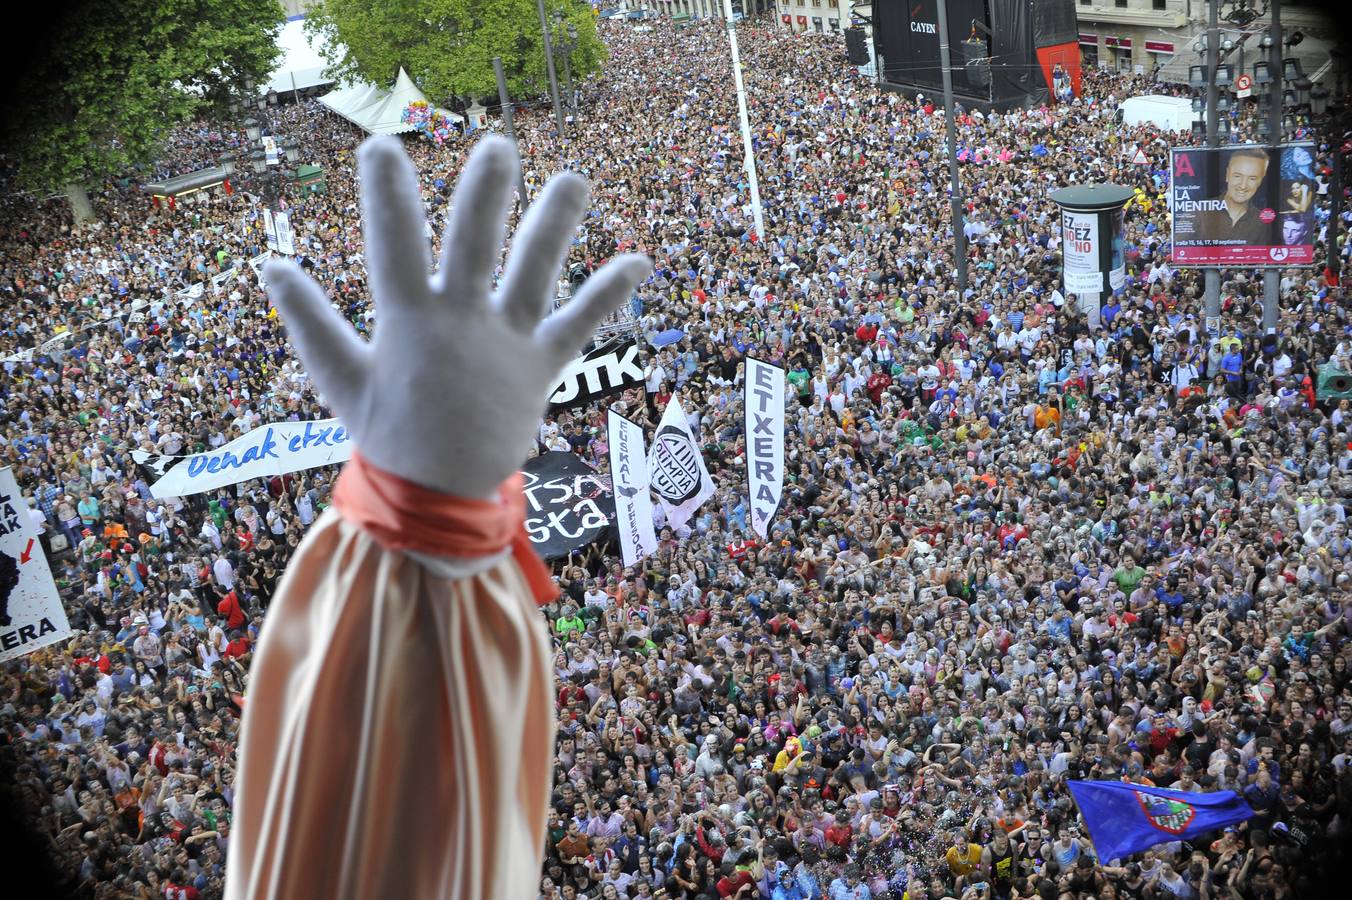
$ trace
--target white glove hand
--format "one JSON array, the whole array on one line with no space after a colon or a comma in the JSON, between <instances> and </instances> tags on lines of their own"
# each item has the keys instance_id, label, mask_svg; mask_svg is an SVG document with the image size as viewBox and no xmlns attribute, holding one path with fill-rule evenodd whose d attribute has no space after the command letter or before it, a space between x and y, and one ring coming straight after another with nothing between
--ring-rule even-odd
<instances>
[{"instance_id":1,"label":"white glove hand","mask_svg":"<svg viewBox=\"0 0 1352 900\"><path fill-rule=\"evenodd\" d=\"M376 136L364 141L358 155L367 269L377 313L373 340L367 344L333 308L320 287L291 261L268 262L265 273L269 294L281 312L297 349L323 398L343 423L364 456L377 467L431 489L468 498L493 498L500 484L521 465L560 369L576 354L605 315L627 299L652 269L649 259L636 253L616 257L591 277L565 307L544 320L568 246L587 204L587 183L579 175L564 173L552 178L531 207L516 234L506 275L497 294L490 291L519 164L514 146L505 137L487 136L474 148L457 184L438 269L430 274L423 206L414 169L396 138Z\"/></svg>"}]
</instances>

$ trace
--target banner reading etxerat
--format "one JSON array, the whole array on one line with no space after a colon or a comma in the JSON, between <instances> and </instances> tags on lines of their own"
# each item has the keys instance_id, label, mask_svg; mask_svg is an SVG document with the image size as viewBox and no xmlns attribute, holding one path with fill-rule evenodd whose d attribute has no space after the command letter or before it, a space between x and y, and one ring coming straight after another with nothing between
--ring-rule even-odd
<instances>
[{"instance_id":1,"label":"banner reading etxerat","mask_svg":"<svg viewBox=\"0 0 1352 900\"><path fill-rule=\"evenodd\" d=\"M608 437L610 466L616 514L616 525L625 566L635 565L656 551L657 542L653 522L649 475L642 427L611 409L608 413Z\"/></svg>"},{"instance_id":2,"label":"banner reading etxerat","mask_svg":"<svg viewBox=\"0 0 1352 900\"><path fill-rule=\"evenodd\" d=\"M785 404L785 373L783 369L748 356L745 361L744 403L748 486L753 531L763 540L768 536L770 525L781 502L784 478Z\"/></svg>"},{"instance_id":3,"label":"banner reading etxerat","mask_svg":"<svg viewBox=\"0 0 1352 900\"><path fill-rule=\"evenodd\" d=\"M45 555L39 542L37 527L30 518L11 469L0 470L0 663L68 638L71 630Z\"/></svg>"},{"instance_id":4,"label":"banner reading etxerat","mask_svg":"<svg viewBox=\"0 0 1352 900\"><path fill-rule=\"evenodd\" d=\"M257 478L267 478L311 468L344 462L352 453L351 436L337 419L301 422L284 422L261 426L215 450L186 457L159 456L139 451L133 451L133 459L155 478L150 489L154 497L185 496L212 490Z\"/></svg>"},{"instance_id":5,"label":"banner reading etxerat","mask_svg":"<svg viewBox=\"0 0 1352 900\"><path fill-rule=\"evenodd\" d=\"M1173 262L1180 266L1236 266L1251 267L1308 265L1314 258L1316 184L1312 143L1277 146L1241 145L1223 148L1174 148L1171 152L1171 175L1170 207L1172 219Z\"/></svg>"}]
</instances>

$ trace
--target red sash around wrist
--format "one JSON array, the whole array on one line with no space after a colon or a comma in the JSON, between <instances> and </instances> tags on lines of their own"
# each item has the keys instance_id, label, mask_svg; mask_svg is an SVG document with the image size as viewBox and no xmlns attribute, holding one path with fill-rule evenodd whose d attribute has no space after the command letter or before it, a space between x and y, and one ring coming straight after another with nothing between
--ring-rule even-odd
<instances>
[{"instance_id":1,"label":"red sash around wrist","mask_svg":"<svg viewBox=\"0 0 1352 900\"><path fill-rule=\"evenodd\" d=\"M334 486L334 503L343 518L367 531L385 550L413 551L433 556L470 558L488 556L509 547L538 604L547 604L558 596L558 588L532 546L524 528L525 505L522 474L516 473L499 487L499 503L470 499L434 491L374 466L355 450Z\"/></svg>"}]
</instances>

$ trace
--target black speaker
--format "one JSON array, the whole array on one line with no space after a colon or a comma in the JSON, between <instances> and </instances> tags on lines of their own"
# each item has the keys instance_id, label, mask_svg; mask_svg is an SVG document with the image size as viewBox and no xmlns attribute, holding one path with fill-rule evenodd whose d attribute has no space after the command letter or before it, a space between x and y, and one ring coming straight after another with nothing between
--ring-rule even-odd
<instances>
[{"instance_id":1,"label":"black speaker","mask_svg":"<svg viewBox=\"0 0 1352 900\"><path fill-rule=\"evenodd\" d=\"M991 81L991 74L989 56L985 41L979 38L974 37L959 43L963 55L965 75L969 84L978 88L985 88L989 86Z\"/></svg>"},{"instance_id":2,"label":"black speaker","mask_svg":"<svg viewBox=\"0 0 1352 900\"><path fill-rule=\"evenodd\" d=\"M864 29L857 27L850 27L845 29L848 62L852 65L858 66L867 65L870 61Z\"/></svg>"}]
</instances>

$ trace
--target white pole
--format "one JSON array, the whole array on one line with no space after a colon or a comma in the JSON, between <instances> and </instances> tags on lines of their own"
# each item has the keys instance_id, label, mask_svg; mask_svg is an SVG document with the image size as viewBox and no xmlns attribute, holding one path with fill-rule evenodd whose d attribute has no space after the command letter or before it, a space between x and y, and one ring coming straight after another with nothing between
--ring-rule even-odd
<instances>
[{"instance_id":1,"label":"white pole","mask_svg":"<svg viewBox=\"0 0 1352 900\"><path fill-rule=\"evenodd\" d=\"M731 0L723 0L724 15L730 43L734 81L738 104L741 131L744 148L744 165L749 181L755 231L759 239L763 241L766 237L750 128L737 39L731 4Z\"/></svg>"}]
</instances>

